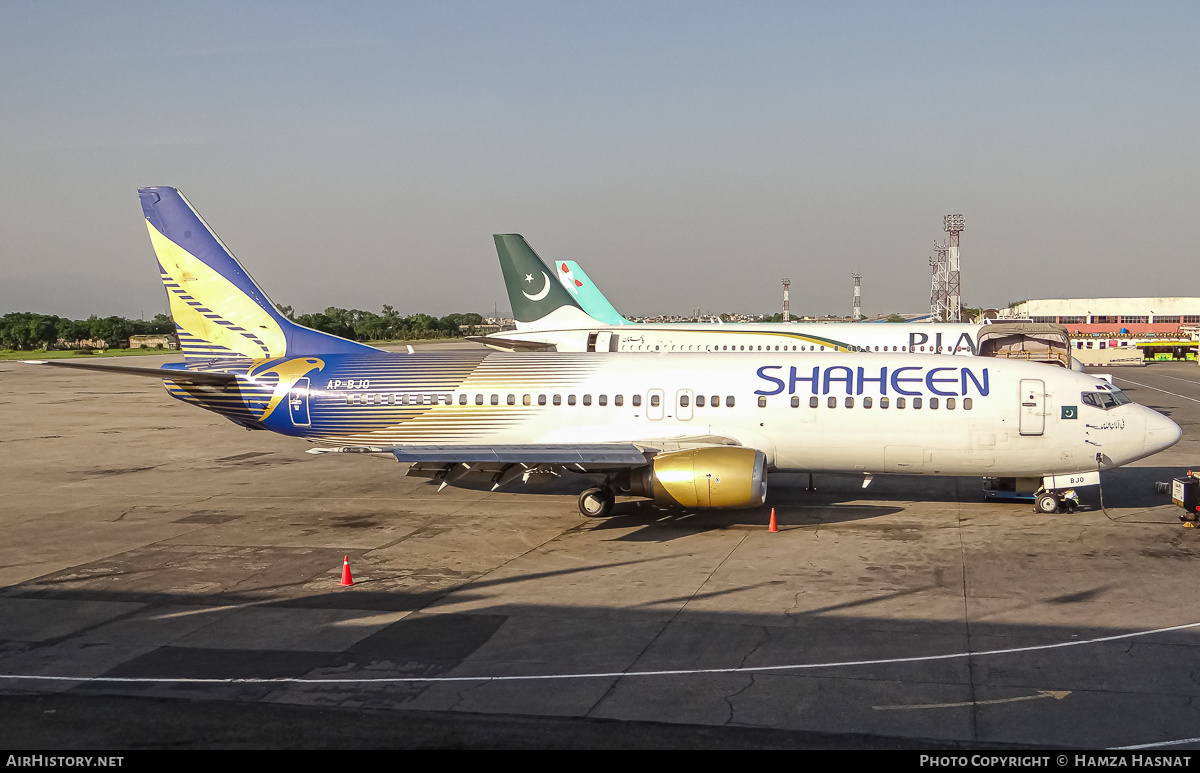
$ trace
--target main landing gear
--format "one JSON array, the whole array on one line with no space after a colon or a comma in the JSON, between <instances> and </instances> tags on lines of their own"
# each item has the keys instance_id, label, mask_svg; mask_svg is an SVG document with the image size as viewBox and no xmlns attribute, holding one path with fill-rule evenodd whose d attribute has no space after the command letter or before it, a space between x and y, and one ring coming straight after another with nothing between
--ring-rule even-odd
<instances>
[{"instance_id":1,"label":"main landing gear","mask_svg":"<svg viewBox=\"0 0 1200 773\"><path fill-rule=\"evenodd\" d=\"M579 511L586 517L606 517L611 511L615 502L615 495L611 488L592 487L581 493L578 500Z\"/></svg>"}]
</instances>

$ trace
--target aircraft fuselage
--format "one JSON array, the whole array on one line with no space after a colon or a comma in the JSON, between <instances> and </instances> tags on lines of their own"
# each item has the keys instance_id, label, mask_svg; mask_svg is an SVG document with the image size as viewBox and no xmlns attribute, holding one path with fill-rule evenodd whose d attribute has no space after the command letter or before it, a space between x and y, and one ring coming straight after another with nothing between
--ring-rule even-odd
<instances>
[{"instance_id":1,"label":"aircraft fuselage","mask_svg":"<svg viewBox=\"0 0 1200 773\"><path fill-rule=\"evenodd\" d=\"M239 374L236 388L167 384L172 396L224 414L238 423L300 437L322 445L597 443L717 436L763 451L770 470L826 471L1020 477L1097 470L1124 464L1172 445L1179 437L1178 427L1153 410L1128 402L1101 409L1083 397L1113 389L1102 380L1070 370L1020 362L930 355L737 353L715 358L710 354L615 354L603 357L564 353L504 354L465 351L433 354L378 353L192 363L193 367Z\"/></svg>"}]
</instances>

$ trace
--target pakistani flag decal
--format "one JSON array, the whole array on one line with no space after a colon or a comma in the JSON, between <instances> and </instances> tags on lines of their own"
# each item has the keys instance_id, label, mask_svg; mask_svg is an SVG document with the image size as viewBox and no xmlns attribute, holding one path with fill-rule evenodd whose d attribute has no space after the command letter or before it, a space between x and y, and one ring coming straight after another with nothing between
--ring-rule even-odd
<instances>
[{"instance_id":1,"label":"pakistani flag decal","mask_svg":"<svg viewBox=\"0 0 1200 773\"><path fill-rule=\"evenodd\" d=\"M1077 406L1067 406L1065 405L1061 407L1061 419L1069 419L1073 420L1078 418L1078 410Z\"/></svg>"}]
</instances>

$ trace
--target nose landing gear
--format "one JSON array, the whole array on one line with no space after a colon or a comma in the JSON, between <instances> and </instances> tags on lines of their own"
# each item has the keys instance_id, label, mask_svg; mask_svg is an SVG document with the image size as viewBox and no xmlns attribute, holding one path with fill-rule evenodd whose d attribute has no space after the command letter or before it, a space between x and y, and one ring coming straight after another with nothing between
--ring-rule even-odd
<instances>
[{"instance_id":1,"label":"nose landing gear","mask_svg":"<svg viewBox=\"0 0 1200 773\"><path fill-rule=\"evenodd\" d=\"M1075 511L1079 504L1077 493L1072 489L1063 491L1040 491L1035 498L1035 510L1040 513L1053 514L1061 511L1070 513Z\"/></svg>"}]
</instances>

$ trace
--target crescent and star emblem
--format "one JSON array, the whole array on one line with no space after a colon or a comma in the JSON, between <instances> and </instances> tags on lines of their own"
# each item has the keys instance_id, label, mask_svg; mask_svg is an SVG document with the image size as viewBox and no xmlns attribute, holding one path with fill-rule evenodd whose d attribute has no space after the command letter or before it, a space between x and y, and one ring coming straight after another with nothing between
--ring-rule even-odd
<instances>
[{"instance_id":1,"label":"crescent and star emblem","mask_svg":"<svg viewBox=\"0 0 1200 773\"><path fill-rule=\"evenodd\" d=\"M530 295L522 290L522 294L528 299L532 301L540 301L546 297L550 289L549 278L543 270L542 274L544 282L544 286L538 294ZM532 275L526 275L526 282L532 282Z\"/></svg>"}]
</instances>

